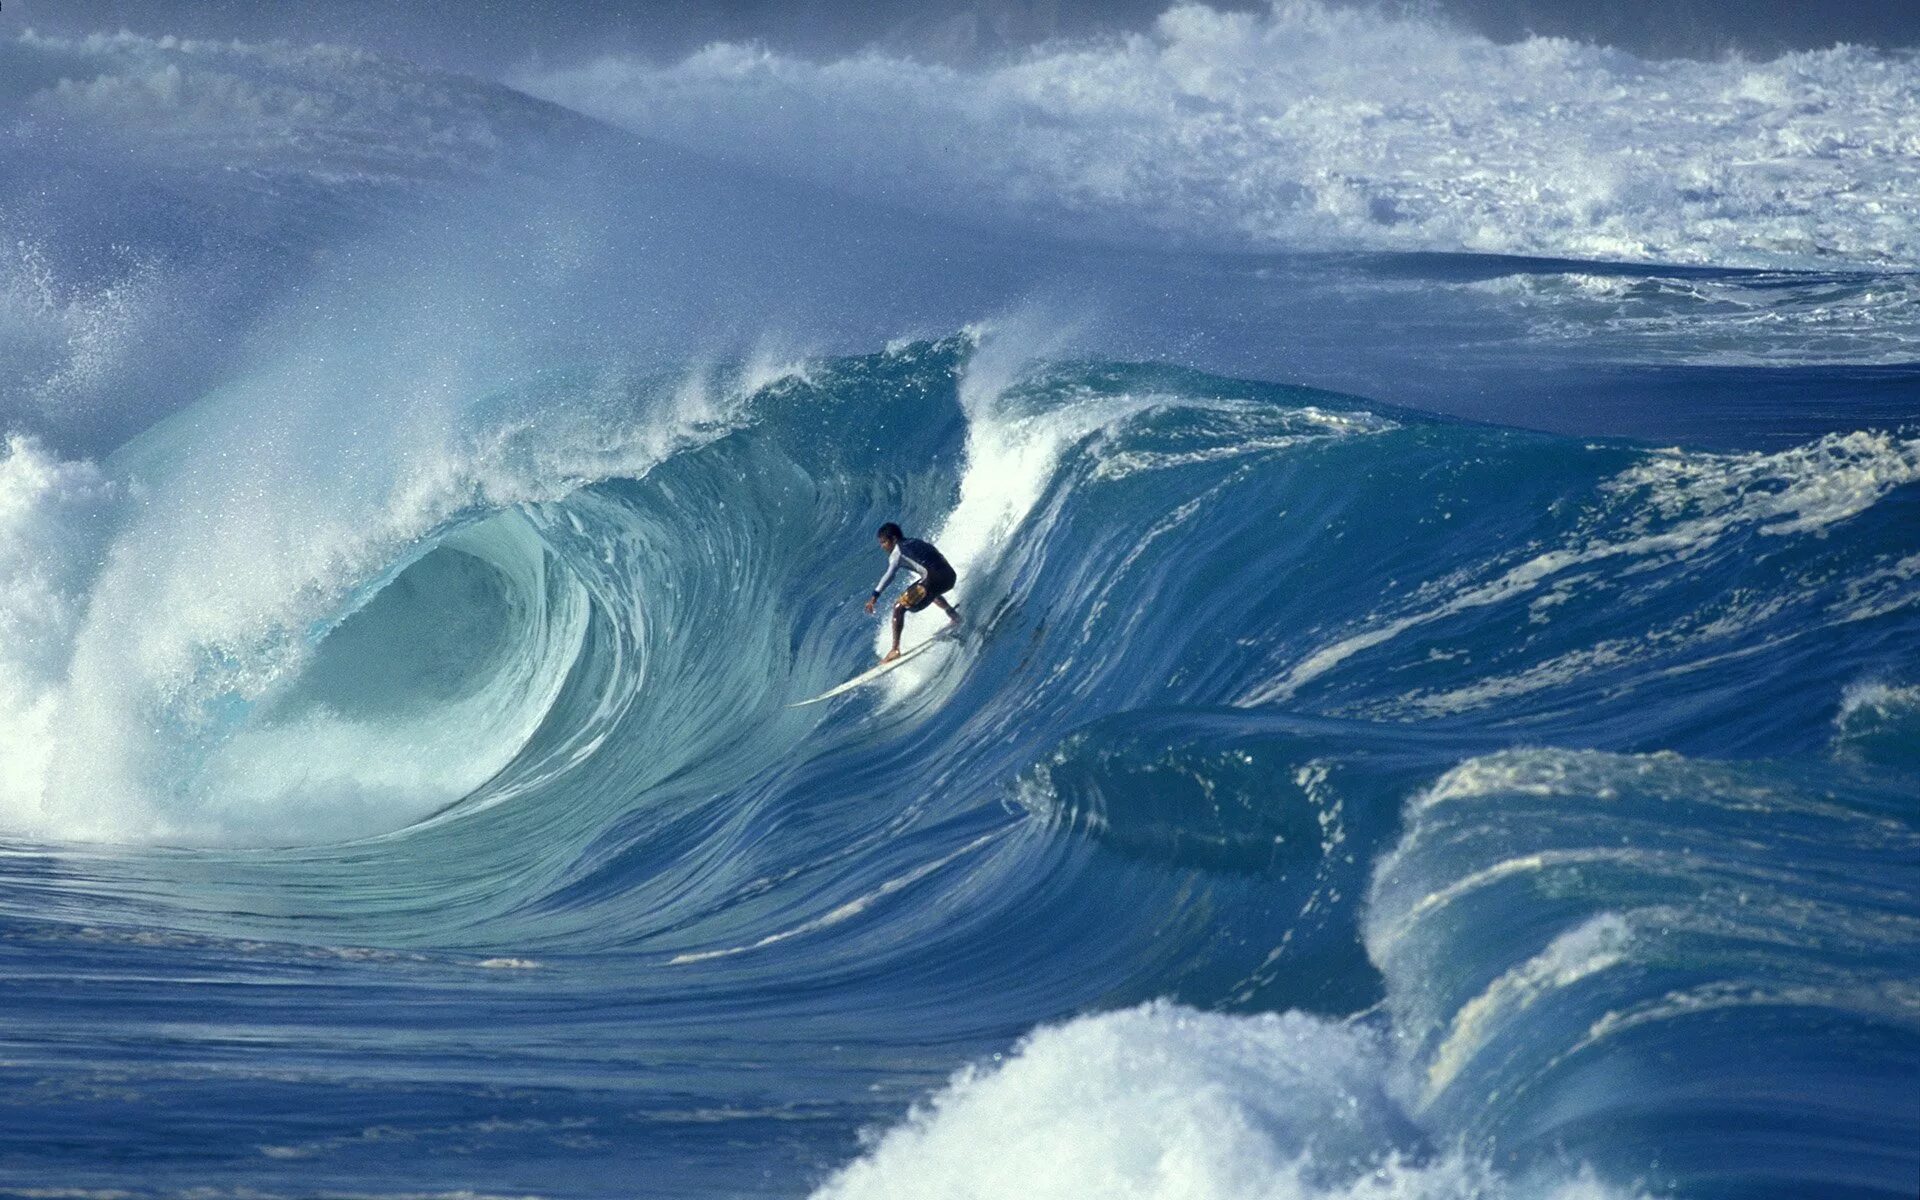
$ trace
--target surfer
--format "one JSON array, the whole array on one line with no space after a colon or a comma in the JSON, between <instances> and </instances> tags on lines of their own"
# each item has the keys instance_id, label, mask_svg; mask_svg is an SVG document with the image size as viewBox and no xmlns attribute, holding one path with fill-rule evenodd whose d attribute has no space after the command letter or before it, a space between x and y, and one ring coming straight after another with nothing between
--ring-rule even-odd
<instances>
[{"instance_id":1,"label":"surfer","mask_svg":"<svg viewBox=\"0 0 1920 1200\"><path fill-rule=\"evenodd\" d=\"M897 572L904 568L918 577L896 600L892 614L892 647L881 661L888 662L901 655L900 642L906 613L923 611L930 604L936 605L949 616L951 626L959 626L962 617L943 597L958 581L954 569L934 546L923 540L906 537L898 524L889 521L878 528L877 538L881 547L889 556L887 568L865 606L866 612L872 614L881 595Z\"/></svg>"}]
</instances>

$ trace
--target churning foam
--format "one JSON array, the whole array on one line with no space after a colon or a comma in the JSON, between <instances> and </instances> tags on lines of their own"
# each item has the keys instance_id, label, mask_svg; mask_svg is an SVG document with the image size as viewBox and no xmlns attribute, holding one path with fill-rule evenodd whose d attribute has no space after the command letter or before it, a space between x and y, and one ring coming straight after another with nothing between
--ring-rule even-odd
<instances>
[{"instance_id":1,"label":"churning foam","mask_svg":"<svg viewBox=\"0 0 1920 1200\"><path fill-rule=\"evenodd\" d=\"M933 1200L992 1197L1073 1200L1094 1196L1119 1200L1492 1200L1509 1197L1596 1200L1617 1194L1583 1171L1516 1182L1457 1152L1436 1152L1390 1095L1391 1059L1383 1039L1360 1027L1297 1014L1238 1016L1207 1013L1161 1002L1039 1029L1006 1058L962 1070L948 1086L819 1188L815 1200L864 1200L912 1195Z\"/></svg>"},{"instance_id":2,"label":"churning foam","mask_svg":"<svg viewBox=\"0 0 1920 1200\"><path fill-rule=\"evenodd\" d=\"M1853 47L1789 54L1767 61L1647 61L1616 50L1547 37L1501 45L1430 18L1333 7L1315 0L1279 0L1265 13L1224 13L1195 3L1171 8L1146 35L1052 45L972 68L927 63L876 50L819 62L753 45L715 44L671 66L612 56L569 69L523 71L514 82L532 93L672 142L741 158L790 176L962 218L1041 226L1068 234L1231 247L1454 250L1616 260L1780 266L1842 261L1910 265L1920 261L1920 237L1909 218L1912 156L1920 130L1920 59Z\"/></svg>"}]
</instances>

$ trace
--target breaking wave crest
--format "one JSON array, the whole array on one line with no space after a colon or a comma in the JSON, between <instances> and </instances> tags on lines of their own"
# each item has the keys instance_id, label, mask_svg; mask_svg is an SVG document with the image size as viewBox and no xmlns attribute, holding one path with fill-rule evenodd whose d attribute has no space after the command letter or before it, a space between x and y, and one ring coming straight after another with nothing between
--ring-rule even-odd
<instances>
[{"instance_id":1,"label":"breaking wave crest","mask_svg":"<svg viewBox=\"0 0 1920 1200\"><path fill-rule=\"evenodd\" d=\"M821 62L751 45L717 44L673 65L618 58L521 75L522 88L668 141L713 147L791 176L993 225L1037 223L1078 236L1233 248L1435 250L1725 266L1915 265L1920 249L1900 212L1919 116L1912 56L1844 46L1763 60L1649 61L1606 47L1538 37L1503 46L1431 18L1284 0L1262 13L1221 12L1195 3L1172 8L1145 34L1085 43L1052 44L974 68L927 63L877 50Z\"/></svg>"}]
</instances>

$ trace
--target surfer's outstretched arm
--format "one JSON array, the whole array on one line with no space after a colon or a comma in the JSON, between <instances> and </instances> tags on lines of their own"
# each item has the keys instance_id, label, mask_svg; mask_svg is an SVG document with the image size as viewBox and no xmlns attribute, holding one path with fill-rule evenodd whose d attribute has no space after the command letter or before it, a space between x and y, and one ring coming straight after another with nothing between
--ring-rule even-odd
<instances>
[{"instance_id":1,"label":"surfer's outstretched arm","mask_svg":"<svg viewBox=\"0 0 1920 1200\"><path fill-rule=\"evenodd\" d=\"M897 542L891 546L887 568L872 592L872 600L876 601L899 571L906 565L906 560Z\"/></svg>"}]
</instances>

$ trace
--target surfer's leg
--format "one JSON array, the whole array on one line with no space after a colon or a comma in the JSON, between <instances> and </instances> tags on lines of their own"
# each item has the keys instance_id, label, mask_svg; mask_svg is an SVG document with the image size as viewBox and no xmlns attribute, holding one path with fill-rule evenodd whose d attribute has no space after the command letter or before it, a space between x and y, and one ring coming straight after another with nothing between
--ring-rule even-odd
<instances>
[{"instance_id":1,"label":"surfer's leg","mask_svg":"<svg viewBox=\"0 0 1920 1200\"><path fill-rule=\"evenodd\" d=\"M934 602L949 618L951 625L959 625L962 620L960 615L943 597L935 596Z\"/></svg>"},{"instance_id":2,"label":"surfer's leg","mask_svg":"<svg viewBox=\"0 0 1920 1200\"><path fill-rule=\"evenodd\" d=\"M913 584L896 600L893 610L893 645L891 651L882 658L883 662L892 660L900 654L900 641L906 613L922 611L931 601L925 580Z\"/></svg>"},{"instance_id":3,"label":"surfer's leg","mask_svg":"<svg viewBox=\"0 0 1920 1200\"><path fill-rule=\"evenodd\" d=\"M907 610L904 599L900 602L896 602L893 608L892 617L892 647L882 660L883 662L890 661L900 654L900 642Z\"/></svg>"}]
</instances>

